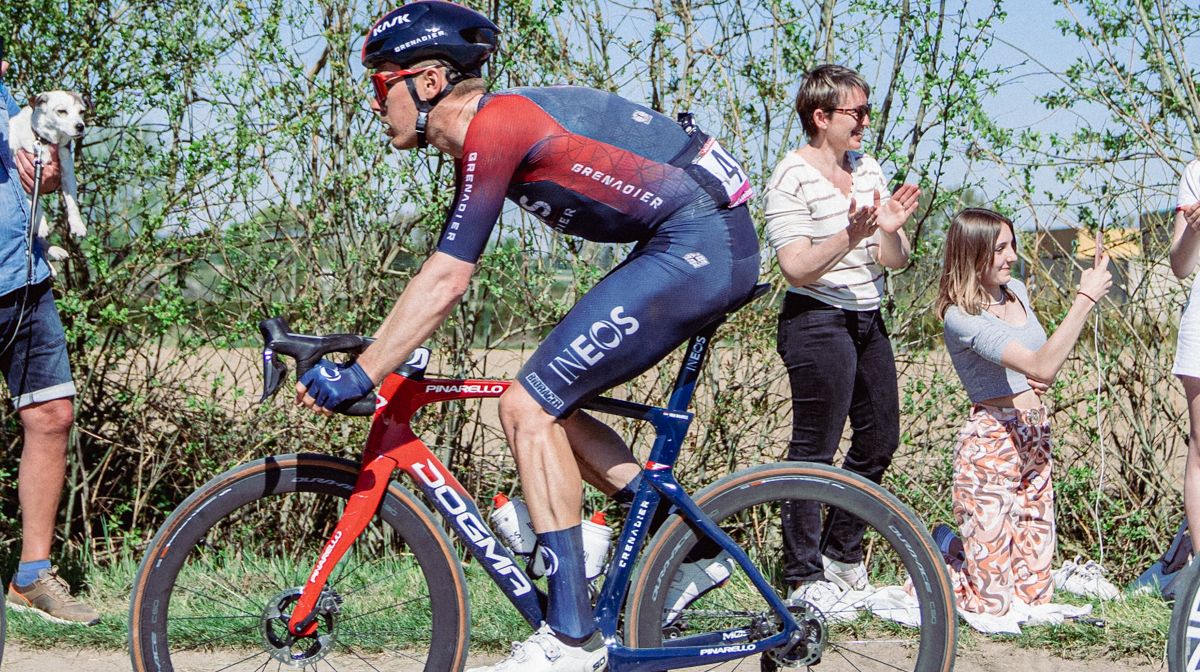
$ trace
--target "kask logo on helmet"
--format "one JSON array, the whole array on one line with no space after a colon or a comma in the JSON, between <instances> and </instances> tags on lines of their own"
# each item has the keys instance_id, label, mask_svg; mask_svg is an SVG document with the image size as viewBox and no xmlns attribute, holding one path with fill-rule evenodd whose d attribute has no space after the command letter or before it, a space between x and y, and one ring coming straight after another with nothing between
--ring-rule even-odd
<instances>
[{"instance_id":1,"label":"kask logo on helmet","mask_svg":"<svg viewBox=\"0 0 1200 672\"><path fill-rule=\"evenodd\" d=\"M405 13L382 22L375 26L371 32L371 37L376 37L382 33L393 28L400 24L410 24L409 14Z\"/></svg>"}]
</instances>

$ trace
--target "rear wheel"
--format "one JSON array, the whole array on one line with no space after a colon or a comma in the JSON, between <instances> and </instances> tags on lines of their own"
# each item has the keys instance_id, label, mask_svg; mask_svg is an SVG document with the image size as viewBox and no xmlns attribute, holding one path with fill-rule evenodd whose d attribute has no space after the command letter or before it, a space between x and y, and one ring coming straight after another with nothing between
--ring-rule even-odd
<instances>
[{"instance_id":1,"label":"rear wheel","mask_svg":"<svg viewBox=\"0 0 1200 672\"><path fill-rule=\"evenodd\" d=\"M785 600L789 593L783 574L784 551L780 517L784 502L818 502L827 517L836 509L865 523L864 558L868 581L874 586L902 585L910 577L920 614L919 625L908 627L853 607L854 594L828 612L804 601L791 602L791 611L804 630L803 638L785 651L777 650L763 655L763 669L818 666L819 671L915 670L921 672L948 672L954 666L956 622L948 571L928 532L912 511L884 489L856 475L824 465L790 462L761 466L733 474L695 495L696 504L746 551L754 565ZM713 639L722 645L763 639L781 631L778 618L741 568L736 565L726 582L675 613L666 602L673 581L698 541L695 532L678 516L671 516L650 543L632 585L626 616L627 643L638 648L696 644L706 633L722 633Z\"/></svg>"},{"instance_id":2,"label":"rear wheel","mask_svg":"<svg viewBox=\"0 0 1200 672\"><path fill-rule=\"evenodd\" d=\"M130 609L130 650L135 671L306 669L387 669L400 660L428 671L461 670L469 642L466 585L455 551L429 510L412 493L392 482L375 518L336 567L318 604L317 632L310 637L294 638L286 629L291 610L352 491L358 472L357 464L330 456L304 454L272 457L243 465L213 479L178 507L151 542L135 580Z\"/></svg>"}]
</instances>

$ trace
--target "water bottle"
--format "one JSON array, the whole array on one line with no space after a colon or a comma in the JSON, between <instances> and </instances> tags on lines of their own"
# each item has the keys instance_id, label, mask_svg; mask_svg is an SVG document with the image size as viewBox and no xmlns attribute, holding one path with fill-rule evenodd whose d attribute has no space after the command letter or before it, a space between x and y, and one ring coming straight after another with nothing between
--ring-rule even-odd
<instances>
[{"instance_id":1,"label":"water bottle","mask_svg":"<svg viewBox=\"0 0 1200 672\"><path fill-rule=\"evenodd\" d=\"M537 538L526 505L520 500L515 498L510 500L504 493L497 493L493 499L494 509L489 517L492 528L496 531L507 547L516 554L525 555L532 553Z\"/></svg>"},{"instance_id":2,"label":"water bottle","mask_svg":"<svg viewBox=\"0 0 1200 672\"><path fill-rule=\"evenodd\" d=\"M604 512L596 512L591 519L582 521L581 525L583 548L585 576L589 581L601 575L604 569L613 531L607 526ZM539 551L529 563L529 572L535 579L545 575L547 568L545 559Z\"/></svg>"},{"instance_id":3,"label":"water bottle","mask_svg":"<svg viewBox=\"0 0 1200 672\"><path fill-rule=\"evenodd\" d=\"M614 530L607 526L605 513L597 511L590 520L582 521L583 543L583 549L586 577L589 581L597 577L603 572Z\"/></svg>"}]
</instances>

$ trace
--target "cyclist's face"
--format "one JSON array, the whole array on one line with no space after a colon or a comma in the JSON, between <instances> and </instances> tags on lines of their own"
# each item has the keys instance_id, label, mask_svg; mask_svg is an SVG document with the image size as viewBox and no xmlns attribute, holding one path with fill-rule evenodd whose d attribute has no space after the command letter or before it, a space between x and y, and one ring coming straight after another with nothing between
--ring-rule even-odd
<instances>
[{"instance_id":1,"label":"cyclist's face","mask_svg":"<svg viewBox=\"0 0 1200 672\"><path fill-rule=\"evenodd\" d=\"M417 116L417 110L405 80L415 76L418 92L425 100L431 96L422 95L422 88L429 86L424 76L431 68L405 69L396 64L384 63L372 77L372 97L370 101L370 107L381 119L385 126L385 133L390 139L389 144L397 149L409 149L417 147L417 137L414 129Z\"/></svg>"}]
</instances>

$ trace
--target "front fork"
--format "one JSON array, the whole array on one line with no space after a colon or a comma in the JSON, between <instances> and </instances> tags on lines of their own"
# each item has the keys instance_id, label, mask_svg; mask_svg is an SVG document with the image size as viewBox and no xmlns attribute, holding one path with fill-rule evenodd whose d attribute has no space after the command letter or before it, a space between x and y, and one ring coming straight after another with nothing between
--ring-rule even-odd
<instances>
[{"instance_id":1,"label":"front fork","mask_svg":"<svg viewBox=\"0 0 1200 672\"><path fill-rule=\"evenodd\" d=\"M365 529L377 512L397 464L393 459L382 455L368 453L364 458L364 462L351 495L334 531L326 543L312 570L299 598L295 604L287 627L291 634L298 637L309 637L316 633L317 625L315 608L323 592L333 568L337 566L355 540Z\"/></svg>"}]
</instances>

